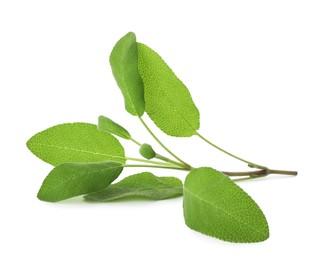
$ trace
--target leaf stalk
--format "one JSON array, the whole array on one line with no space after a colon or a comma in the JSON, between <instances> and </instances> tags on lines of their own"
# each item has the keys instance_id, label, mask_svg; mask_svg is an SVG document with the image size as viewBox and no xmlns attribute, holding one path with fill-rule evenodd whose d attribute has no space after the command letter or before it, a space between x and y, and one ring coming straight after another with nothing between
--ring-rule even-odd
<instances>
[{"instance_id":1,"label":"leaf stalk","mask_svg":"<svg viewBox=\"0 0 323 260\"><path fill-rule=\"evenodd\" d=\"M152 132L148 126L141 117L138 117L141 122L146 129L150 134L156 141L160 146L164 148L165 152L166 151L177 160L183 164L187 168L192 169L192 167L187 163L181 159L177 156L162 143L153 132Z\"/></svg>"},{"instance_id":2,"label":"leaf stalk","mask_svg":"<svg viewBox=\"0 0 323 260\"><path fill-rule=\"evenodd\" d=\"M167 166L155 165L150 165L134 164L125 164L121 166L124 167L134 167L147 168L145 167L152 168L167 169L178 170L187 171L189 170L184 168L178 167Z\"/></svg>"},{"instance_id":3,"label":"leaf stalk","mask_svg":"<svg viewBox=\"0 0 323 260\"><path fill-rule=\"evenodd\" d=\"M248 164L249 167L253 168L264 169L268 169L267 167L257 164L251 162L235 155L221 148L210 141L196 131L197 132L195 132L197 136L210 145L224 153L232 157Z\"/></svg>"}]
</instances>

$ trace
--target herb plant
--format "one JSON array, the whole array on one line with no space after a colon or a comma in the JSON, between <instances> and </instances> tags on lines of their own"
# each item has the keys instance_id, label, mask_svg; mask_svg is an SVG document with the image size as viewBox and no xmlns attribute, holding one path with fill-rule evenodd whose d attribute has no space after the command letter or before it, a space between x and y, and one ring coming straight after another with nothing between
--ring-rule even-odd
<instances>
[{"instance_id":1,"label":"herb plant","mask_svg":"<svg viewBox=\"0 0 323 260\"><path fill-rule=\"evenodd\" d=\"M85 200L104 202L132 197L142 197L153 200L160 200L183 196L183 206L185 222L191 229L226 241L243 243L265 241L269 236L269 228L264 214L252 198L234 182L240 180L258 178L273 174L298 175L295 171L274 170L241 158L215 145L198 132L200 121L199 111L194 103L188 90L158 54L146 45L137 42L135 34L130 32L117 42L110 56L110 63L114 77L124 97L125 109L133 116L137 116L143 126L162 148L166 154L157 153L151 145L135 140L125 128L105 116L99 117L97 126L89 123L68 123L54 126L38 133L28 140L27 145L30 151L44 161L55 167L45 179L38 193L38 198L43 201L54 202L85 194ZM220 171L207 167L195 168L175 154L153 133L142 117L146 111L150 118L165 134L176 137L188 137L196 135L208 144L234 158L248 164L253 170L245 172L230 172ZM129 176L116 183L112 184L119 176L124 169L129 167L154 168L189 172L184 183L176 177L158 177L149 172L143 172ZM142 158L127 157L123 147L116 137L128 140L139 146L138 151ZM128 163L130 160L137 163Z\"/></svg>"}]
</instances>

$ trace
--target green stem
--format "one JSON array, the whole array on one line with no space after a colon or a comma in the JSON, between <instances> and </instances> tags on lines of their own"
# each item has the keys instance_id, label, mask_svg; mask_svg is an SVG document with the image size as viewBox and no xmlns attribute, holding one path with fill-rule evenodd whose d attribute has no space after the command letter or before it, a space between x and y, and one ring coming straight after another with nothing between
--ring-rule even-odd
<instances>
[{"instance_id":1,"label":"green stem","mask_svg":"<svg viewBox=\"0 0 323 260\"><path fill-rule=\"evenodd\" d=\"M156 154L155 158L163 161L168 162L171 164L176 165L183 168L186 168L191 169L189 168L185 165L181 163L177 162L166 157L159 154Z\"/></svg>"},{"instance_id":2,"label":"green stem","mask_svg":"<svg viewBox=\"0 0 323 260\"><path fill-rule=\"evenodd\" d=\"M161 162L152 160L147 160L138 158L126 157L121 157L119 158L124 158L124 159L138 162L142 162L150 164L161 165L168 166L172 166L172 164L168 163Z\"/></svg>"},{"instance_id":3,"label":"green stem","mask_svg":"<svg viewBox=\"0 0 323 260\"><path fill-rule=\"evenodd\" d=\"M188 169L186 169L178 167L161 166L155 165L148 165L132 164L125 164L121 166L124 167L142 167L147 168L145 167L152 168L169 169L175 170L188 171Z\"/></svg>"},{"instance_id":4,"label":"green stem","mask_svg":"<svg viewBox=\"0 0 323 260\"><path fill-rule=\"evenodd\" d=\"M157 153L155 158L162 160L166 162L169 162L170 164L179 166L183 168L187 168L188 166L184 164L177 162L166 157L162 155L158 154ZM133 142L140 147L142 144L134 139L132 138L128 139ZM153 162L157 163L156 161ZM145 161L144 159L143 161Z\"/></svg>"},{"instance_id":5,"label":"green stem","mask_svg":"<svg viewBox=\"0 0 323 260\"><path fill-rule=\"evenodd\" d=\"M186 167L191 169L192 167L187 163L181 159L168 149L154 134L147 125L141 117L138 117L141 122L146 129L157 142L160 146L161 146L172 156L177 160L186 166Z\"/></svg>"},{"instance_id":6,"label":"green stem","mask_svg":"<svg viewBox=\"0 0 323 260\"><path fill-rule=\"evenodd\" d=\"M172 164L168 163L161 162L152 160L149 160L137 158L130 157L114 156L110 155L109 157L118 159L122 159L134 161L148 163L148 164L163 165L168 166L172 166Z\"/></svg>"},{"instance_id":7,"label":"green stem","mask_svg":"<svg viewBox=\"0 0 323 260\"><path fill-rule=\"evenodd\" d=\"M134 139L132 138L128 139L136 144L136 145L141 146L141 143L140 143Z\"/></svg>"},{"instance_id":8,"label":"green stem","mask_svg":"<svg viewBox=\"0 0 323 260\"><path fill-rule=\"evenodd\" d=\"M249 161L239 157L225 150L214 144L210 141L197 132L195 132L198 137L199 137L207 143L212 146L224 153L232 157L248 164L250 167L255 168L263 169L267 169L267 167L257 164L253 163Z\"/></svg>"}]
</instances>

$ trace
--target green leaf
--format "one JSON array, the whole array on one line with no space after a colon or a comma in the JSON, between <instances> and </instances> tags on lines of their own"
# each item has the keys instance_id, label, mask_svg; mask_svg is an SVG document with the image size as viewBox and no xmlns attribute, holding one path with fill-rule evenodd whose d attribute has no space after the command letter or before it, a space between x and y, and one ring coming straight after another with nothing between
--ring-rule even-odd
<instances>
[{"instance_id":1,"label":"green leaf","mask_svg":"<svg viewBox=\"0 0 323 260\"><path fill-rule=\"evenodd\" d=\"M66 162L93 162L106 161L110 160L122 163L125 163L124 154L124 149L118 140L113 136L107 133L98 131L96 125L85 123L68 123L66 124L57 125L38 133L28 140L27 146L31 152L44 161L53 165L57 165Z\"/></svg>"},{"instance_id":2,"label":"green leaf","mask_svg":"<svg viewBox=\"0 0 323 260\"><path fill-rule=\"evenodd\" d=\"M110 119L106 117L101 115L98 119L98 127L97 125L98 130L110 133L118 136L125 139L131 139L131 136L129 132L124 128Z\"/></svg>"},{"instance_id":3,"label":"green leaf","mask_svg":"<svg viewBox=\"0 0 323 260\"><path fill-rule=\"evenodd\" d=\"M105 188L113 182L120 174L123 168L120 163L112 162L100 162L98 163L64 163L57 166L53 169L45 179L37 195L39 199L44 201L55 202L81 195L101 190Z\"/></svg>"},{"instance_id":4,"label":"green leaf","mask_svg":"<svg viewBox=\"0 0 323 260\"><path fill-rule=\"evenodd\" d=\"M184 186L183 204L185 221L188 227L201 233L227 241L244 243L251 242L258 242L266 240L269 236L269 228L265 217L258 205L253 201L251 197L225 175L211 168L199 168L191 171L188 175L185 181Z\"/></svg>"},{"instance_id":5,"label":"green leaf","mask_svg":"<svg viewBox=\"0 0 323 260\"><path fill-rule=\"evenodd\" d=\"M110 63L114 77L124 97L126 111L127 110L130 114L135 115L142 116L145 110L144 91L142 80L138 71L138 55L136 37L134 33L130 32L117 42L112 51L110 57Z\"/></svg>"},{"instance_id":6,"label":"green leaf","mask_svg":"<svg viewBox=\"0 0 323 260\"><path fill-rule=\"evenodd\" d=\"M185 85L181 82L173 72L158 54L144 44L138 43L138 68L144 84L145 108L146 112L152 120L162 131L171 136L186 137L194 135L196 130L199 129L199 112L193 101L189 92Z\"/></svg>"},{"instance_id":7,"label":"green leaf","mask_svg":"<svg viewBox=\"0 0 323 260\"><path fill-rule=\"evenodd\" d=\"M104 190L94 193L86 195L85 199L97 201L110 201L123 198L132 197L140 197L147 198L153 200L160 200L172 198L177 197L182 195L182 182L178 178L172 177L158 177L148 172L144 172L127 177L116 184L111 185Z\"/></svg>"}]
</instances>

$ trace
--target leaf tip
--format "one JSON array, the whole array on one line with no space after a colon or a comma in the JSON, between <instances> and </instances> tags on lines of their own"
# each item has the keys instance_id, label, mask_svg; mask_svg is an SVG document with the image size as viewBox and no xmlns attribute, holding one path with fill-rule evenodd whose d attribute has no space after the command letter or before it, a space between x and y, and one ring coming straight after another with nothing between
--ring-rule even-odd
<instances>
[{"instance_id":1,"label":"leaf tip","mask_svg":"<svg viewBox=\"0 0 323 260\"><path fill-rule=\"evenodd\" d=\"M54 200L50 199L50 197L48 197L46 193L42 190L42 187L41 187L37 194L37 198L42 201L49 202L57 202Z\"/></svg>"},{"instance_id":2,"label":"leaf tip","mask_svg":"<svg viewBox=\"0 0 323 260\"><path fill-rule=\"evenodd\" d=\"M135 39L136 39L136 34L134 32L130 31L126 34L125 35L124 37Z\"/></svg>"},{"instance_id":3,"label":"leaf tip","mask_svg":"<svg viewBox=\"0 0 323 260\"><path fill-rule=\"evenodd\" d=\"M32 152L31 148L32 144L31 146L32 140L31 142L32 137L28 139L26 143L26 147Z\"/></svg>"},{"instance_id":4,"label":"leaf tip","mask_svg":"<svg viewBox=\"0 0 323 260\"><path fill-rule=\"evenodd\" d=\"M26 145L26 146L30 152L40 159L46 162L46 161L41 158L40 157L37 152L37 148L36 144L37 140L37 137L39 133L38 133L34 135L27 140Z\"/></svg>"}]
</instances>

